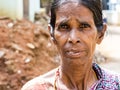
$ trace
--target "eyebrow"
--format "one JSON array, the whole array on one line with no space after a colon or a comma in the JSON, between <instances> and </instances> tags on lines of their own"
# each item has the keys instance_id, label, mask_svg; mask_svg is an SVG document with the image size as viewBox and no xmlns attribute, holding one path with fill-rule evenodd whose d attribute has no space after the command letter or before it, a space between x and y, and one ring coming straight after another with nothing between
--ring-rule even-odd
<instances>
[{"instance_id":1,"label":"eyebrow","mask_svg":"<svg viewBox=\"0 0 120 90\"><path fill-rule=\"evenodd\" d=\"M75 20L80 24L89 24L90 22L84 20L84 21L77 19Z\"/></svg>"},{"instance_id":2,"label":"eyebrow","mask_svg":"<svg viewBox=\"0 0 120 90\"><path fill-rule=\"evenodd\" d=\"M65 18L65 19L60 20L56 22L57 27L58 25L68 23L70 19L69 18Z\"/></svg>"},{"instance_id":3,"label":"eyebrow","mask_svg":"<svg viewBox=\"0 0 120 90\"><path fill-rule=\"evenodd\" d=\"M56 26L64 24L69 23L70 19L71 18L64 18L60 20L59 19L56 23ZM76 20L78 23L79 24L90 24L90 21L86 20L81 20L78 18L76 18Z\"/></svg>"}]
</instances>

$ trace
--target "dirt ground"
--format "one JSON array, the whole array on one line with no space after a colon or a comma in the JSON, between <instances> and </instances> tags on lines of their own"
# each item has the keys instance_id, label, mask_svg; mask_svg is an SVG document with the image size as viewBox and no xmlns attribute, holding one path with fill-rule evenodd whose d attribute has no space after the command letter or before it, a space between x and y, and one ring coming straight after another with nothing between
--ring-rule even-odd
<instances>
[{"instance_id":1,"label":"dirt ground","mask_svg":"<svg viewBox=\"0 0 120 90\"><path fill-rule=\"evenodd\" d=\"M51 69L56 67L58 66L58 62L57 59L59 59L56 54L57 50L55 48L52 44L49 37L48 31L43 29L41 25L37 24L35 24L27 20L18 20L14 21L8 18L0 18L0 90L20 90L21 86L26 82L34 77L44 73ZM54 58L56 58L56 61L54 61Z\"/></svg>"}]
</instances>

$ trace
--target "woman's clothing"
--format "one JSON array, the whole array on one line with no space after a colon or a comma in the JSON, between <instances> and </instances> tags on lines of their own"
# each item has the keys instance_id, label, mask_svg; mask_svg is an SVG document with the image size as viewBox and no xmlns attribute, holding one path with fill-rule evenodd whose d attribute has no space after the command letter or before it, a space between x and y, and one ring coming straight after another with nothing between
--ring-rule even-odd
<instances>
[{"instance_id":1,"label":"woman's clothing","mask_svg":"<svg viewBox=\"0 0 120 90\"><path fill-rule=\"evenodd\" d=\"M108 71L101 68L95 63L93 63L93 69L95 72L98 79L98 81L91 86L90 90L120 90L120 76L111 72ZM48 79L48 81L43 78L41 77L43 76L40 76L30 81L24 86L22 90L65 90L61 88L63 87L59 87L58 82L56 85L57 80L59 77L59 69L54 69L57 70L53 72L55 72L54 79L54 83L51 84L49 81Z\"/></svg>"},{"instance_id":2,"label":"woman's clothing","mask_svg":"<svg viewBox=\"0 0 120 90\"><path fill-rule=\"evenodd\" d=\"M91 87L91 90L120 90L120 76L116 74L115 74L112 72L110 72L106 70L101 69L97 64L93 63L93 68L96 74L97 77L98 75L98 80L99 78L98 82L95 83L93 87Z\"/></svg>"}]
</instances>

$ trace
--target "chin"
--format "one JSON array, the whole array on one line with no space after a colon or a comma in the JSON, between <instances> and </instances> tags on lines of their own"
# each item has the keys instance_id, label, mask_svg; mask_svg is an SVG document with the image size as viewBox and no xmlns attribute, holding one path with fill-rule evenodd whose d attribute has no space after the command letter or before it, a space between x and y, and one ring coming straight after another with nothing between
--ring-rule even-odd
<instances>
[{"instance_id":1,"label":"chin","mask_svg":"<svg viewBox=\"0 0 120 90\"><path fill-rule=\"evenodd\" d=\"M64 57L63 60L64 63L65 61L67 65L67 62L69 64L70 63L78 65L77 64L79 65L88 63L89 61L87 60L90 60L85 57L73 58Z\"/></svg>"}]
</instances>

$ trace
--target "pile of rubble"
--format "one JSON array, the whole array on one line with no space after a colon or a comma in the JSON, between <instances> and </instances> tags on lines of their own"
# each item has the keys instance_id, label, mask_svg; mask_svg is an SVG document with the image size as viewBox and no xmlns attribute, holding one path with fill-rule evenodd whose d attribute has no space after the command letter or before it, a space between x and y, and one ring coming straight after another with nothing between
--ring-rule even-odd
<instances>
[{"instance_id":1,"label":"pile of rubble","mask_svg":"<svg viewBox=\"0 0 120 90\"><path fill-rule=\"evenodd\" d=\"M6 17L2 18L0 18L0 74L0 90L20 90L21 86L27 81L34 77L44 73L53 68L57 67L58 65L58 63L53 59L57 57L56 53L57 51L55 48L50 40L48 31L43 29L39 24L35 24L27 20L18 20L14 21Z\"/></svg>"}]
</instances>

